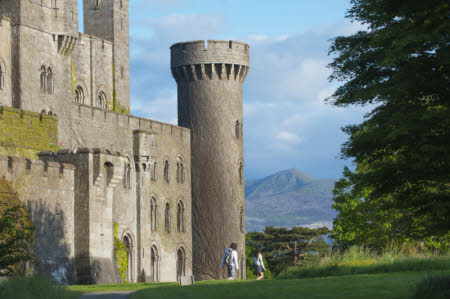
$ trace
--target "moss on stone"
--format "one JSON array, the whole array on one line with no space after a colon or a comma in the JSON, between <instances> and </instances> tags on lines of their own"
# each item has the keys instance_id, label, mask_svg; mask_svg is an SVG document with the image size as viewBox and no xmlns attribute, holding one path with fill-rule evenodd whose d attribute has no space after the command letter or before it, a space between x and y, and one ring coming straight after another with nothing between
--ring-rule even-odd
<instances>
[{"instance_id":1,"label":"moss on stone","mask_svg":"<svg viewBox=\"0 0 450 299\"><path fill-rule=\"evenodd\" d=\"M58 144L58 121L56 117L22 110L8 107L1 107L0 112L0 154L17 157L22 157L32 159L37 159L37 153L48 150L53 151L57 151L61 148Z\"/></svg>"}]
</instances>

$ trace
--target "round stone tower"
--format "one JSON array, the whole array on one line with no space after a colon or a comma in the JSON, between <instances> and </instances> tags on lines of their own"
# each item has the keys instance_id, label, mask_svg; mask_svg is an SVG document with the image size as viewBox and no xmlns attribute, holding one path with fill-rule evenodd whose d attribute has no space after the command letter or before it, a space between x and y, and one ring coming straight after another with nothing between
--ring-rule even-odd
<instances>
[{"instance_id":1,"label":"round stone tower","mask_svg":"<svg viewBox=\"0 0 450 299\"><path fill-rule=\"evenodd\" d=\"M226 271L221 265L223 253L233 241L238 244L239 269L236 277L245 278L245 226L243 134L243 111L242 86L249 69L249 46L243 42L229 41L195 41L175 44L171 47L171 69L178 86L178 125L191 129L191 169L192 189L193 268L196 279L220 279L226 277Z\"/></svg>"}]
</instances>

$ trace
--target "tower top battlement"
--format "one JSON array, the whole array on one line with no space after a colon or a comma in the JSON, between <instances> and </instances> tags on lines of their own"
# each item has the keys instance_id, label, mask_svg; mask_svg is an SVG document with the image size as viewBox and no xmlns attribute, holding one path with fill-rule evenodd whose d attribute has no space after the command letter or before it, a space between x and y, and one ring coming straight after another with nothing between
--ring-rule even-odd
<instances>
[{"instance_id":1,"label":"tower top battlement","mask_svg":"<svg viewBox=\"0 0 450 299\"><path fill-rule=\"evenodd\" d=\"M245 43L237 41L213 40L204 41L204 40L177 43L171 46L171 66L172 68L180 66L200 64L212 64L216 63L235 64L246 66L249 66L249 45Z\"/></svg>"}]
</instances>

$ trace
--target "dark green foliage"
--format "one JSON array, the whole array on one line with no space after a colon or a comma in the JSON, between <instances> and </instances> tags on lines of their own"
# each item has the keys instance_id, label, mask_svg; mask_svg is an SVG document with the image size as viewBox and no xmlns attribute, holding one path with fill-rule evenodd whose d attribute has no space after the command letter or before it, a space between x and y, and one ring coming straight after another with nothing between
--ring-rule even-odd
<instances>
[{"instance_id":1,"label":"dark green foliage","mask_svg":"<svg viewBox=\"0 0 450 299\"><path fill-rule=\"evenodd\" d=\"M308 264L317 260L324 256L329 251L329 247L321 237L331 232L326 228L313 229L302 227L293 227L292 229L278 228L268 226L261 232L248 232L246 238L246 246L252 249L261 248L263 256L267 262L266 267L269 270L276 276L287 267L291 266Z\"/></svg>"},{"instance_id":2,"label":"dark green foliage","mask_svg":"<svg viewBox=\"0 0 450 299\"><path fill-rule=\"evenodd\" d=\"M420 282L417 284L416 291L414 295L414 299L423 299L427 298L440 299L446 299L450 298L450 275L434 275L430 274Z\"/></svg>"},{"instance_id":3,"label":"dark green foliage","mask_svg":"<svg viewBox=\"0 0 450 299\"><path fill-rule=\"evenodd\" d=\"M368 114L363 124L347 126L343 129L349 136L349 140L342 146L342 158L354 160L356 170L344 169L344 178L335 184L333 208L339 212L334 222L334 236L341 247L367 244L373 247L382 248L391 240L404 241L423 241L427 247L448 250L450 242L450 118L450 40L449 3L439 0L420 1L416 0L351 0L352 6L347 17L366 25L368 29L346 37L337 37L333 42L330 53L336 56L330 66L333 70L330 80L345 81L328 100L337 106L376 104L375 108Z\"/></svg>"},{"instance_id":4,"label":"dark green foliage","mask_svg":"<svg viewBox=\"0 0 450 299\"><path fill-rule=\"evenodd\" d=\"M128 250L124 242L117 237L118 231L118 223L114 222L114 250L115 258L119 273L121 277L123 282L127 283L128 259Z\"/></svg>"},{"instance_id":5,"label":"dark green foliage","mask_svg":"<svg viewBox=\"0 0 450 299\"><path fill-rule=\"evenodd\" d=\"M35 228L25 208L21 203L11 183L3 178L0 178L0 275L6 275L20 271L19 263L23 263L33 259L34 232Z\"/></svg>"}]
</instances>

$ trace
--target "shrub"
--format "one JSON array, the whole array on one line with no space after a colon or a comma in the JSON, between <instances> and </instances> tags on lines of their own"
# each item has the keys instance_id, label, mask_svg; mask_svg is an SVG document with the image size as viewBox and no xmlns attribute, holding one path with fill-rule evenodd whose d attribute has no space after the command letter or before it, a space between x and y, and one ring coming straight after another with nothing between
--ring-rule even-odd
<instances>
[{"instance_id":1,"label":"shrub","mask_svg":"<svg viewBox=\"0 0 450 299\"><path fill-rule=\"evenodd\" d=\"M450 275L432 275L430 274L420 282L417 285L413 299L423 299L427 298L440 299L445 299L450 298Z\"/></svg>"}]
</instances>

